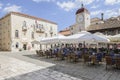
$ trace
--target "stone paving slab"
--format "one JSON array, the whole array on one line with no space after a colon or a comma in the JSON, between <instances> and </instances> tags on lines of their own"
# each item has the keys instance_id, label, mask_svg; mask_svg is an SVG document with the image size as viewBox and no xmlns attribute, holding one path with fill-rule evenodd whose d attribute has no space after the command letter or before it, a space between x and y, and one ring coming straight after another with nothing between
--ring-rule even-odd
<instances>
[{"instance_id":1,"label":"stone paving slab","mask_svg":"<svg viewBox=\"0 0 120 80\"><path fill-rule=\"evenodd\" d=\"M23 74L38 70L42 69L45 67L38 66L34 64L30 63L24 61L9 57L0 55L0 66L1 64L0 73L0 79L9 78L14 76Z\"/></svg>"},{"instance_id":2,"label":"stone paving slab","mask_svg":"<svg viewBox=\"0 0 120 80\"><path fill-rule=\"evenodd\" d=\"M0 62L1 66L0 71L0 80L82 80L77 78L76 78L66 74L56 71L49 69L45 68L47 67L42 67L35 64L20 60L6 56L4 56L0 55Z\"/></svg>"},{"instance_id":3,"label":"stone paving slab","mask_svg":"<svg viewBox=\"0 0 120 80\"><path fill-rule=\"evenodd\" d=\"M81 79L76 78L74 77L69 76L71 75L64 74L60 72L55 71L48 69L43 69L36 71L25 74L18 76L17 76L10 78L4 80L83 80Z\"/></svg>"},{"instance_id":4,"label":"stone paving slab","mask_svg":"<svg viewBox=\"0 0 120 80\"><path fill-rule=\"evenodd\" d=\"M107 70L105 68L105 64L103 63L99 65L95 66L94 65L92 66L84 65L81 60L77 63L71 63L64 60L65 61L59 61L55 60L55 58L46 59L45 57L40 57L35 54L35 52L20 52L22 53L17 54L19 53L15 53L9 54L11 53L0 54L2 55L10 57L16 58L20 60L25 61L30 63L35 64L38 66L44 67L43 69L39 69L35 71L30 72L25 74L18 75L10 78L5 79L8 80L120 80L120 70L117 70L110 68Z\"/></svg>"}]
</instances>

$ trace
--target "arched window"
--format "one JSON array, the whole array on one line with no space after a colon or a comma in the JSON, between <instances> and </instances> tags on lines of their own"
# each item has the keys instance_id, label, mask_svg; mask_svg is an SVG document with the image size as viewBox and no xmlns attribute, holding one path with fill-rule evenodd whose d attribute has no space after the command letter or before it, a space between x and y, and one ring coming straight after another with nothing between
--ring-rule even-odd
<instances>
[{"instance_id":1,"label":"arched window","mask_svg":"<svg viewBox=\"0 0 120 80\"><path fill-rule=\"evenodd\" d=\"M34 32L32 32L31 35L32 38L34 38Z\"/></svg>"},{"instance_id":2,"label":"arched window","mask_svg":"<svg viewBox=\"0 0 120 80\"><path fill-rule=\"evenodd\" d=\"M17 48L19 48L19 43L17 42L15 46Z\"/></svg>"},{"instance_id":3,"label":"arched window","mask_svg":"<svg viewBox=\"0 0 120 80\"><path fill-rule=\"evenodd\" d=\"M26 21L23 21L23 27L28 27L26 25Z\"/></svg>"},{"instance_id":4,"label":"arched window","mask_svg":"<svg viewBox=\"0 0 120 80\"><path fill-rule=\"evenodd\" d=\"M15 32L15 37L18 38L19 36L19 31L17 29Z\"/></svg>"}]
</instances>

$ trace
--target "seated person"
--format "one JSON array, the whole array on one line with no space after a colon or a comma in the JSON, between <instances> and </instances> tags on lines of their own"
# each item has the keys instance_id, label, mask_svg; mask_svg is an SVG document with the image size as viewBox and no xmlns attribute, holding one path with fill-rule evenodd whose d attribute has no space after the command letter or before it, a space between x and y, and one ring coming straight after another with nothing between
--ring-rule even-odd
<instances>
[{"instance_id":1,"label":"seated person","mask_svg":"<svg viewBox=\"0 0 120 80\"><path fill-rule=\"evenodd\" d=\"M110 56L113 57L114 57L114 51L110 51Z\"/></svg>"},{"instance_id":2,"label":"seated person","mask_svg":"<svg viewBox=\"0 0 120 80\"><path fill-rule=\"evenodd\" d=\"M77 48L77 50L75 52L78 57L81 57L82 55L82 50L81 52L79 48Z\"/></svg>"},{"instance_id":3,"label":"seated person","mask_svg":"<svg viewBox=\"0 0 120 80\"><path fill-rule=\"evenodd\" d=\"M102 60L102 56L103 58L102 53L97 53L96 55L97 61L101 62Z\"/></svg>"},{"instance_id":4,"label":"seated person","mask_svg":"<svg viewBox=\"0 0 120 80\"><path fill-rule=\"evenodd\" d=\"M63 50L63 55L65 56L69 53L69 49L68 49L64 47Z\"/></svg>"}]
</instances>

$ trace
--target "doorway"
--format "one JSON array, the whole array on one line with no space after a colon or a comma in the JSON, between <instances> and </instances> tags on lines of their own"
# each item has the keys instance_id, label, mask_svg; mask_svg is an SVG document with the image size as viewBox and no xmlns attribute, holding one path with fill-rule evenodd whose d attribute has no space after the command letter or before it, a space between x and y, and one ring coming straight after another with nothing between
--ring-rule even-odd
<instances>
[{"instance_id":1,"label":"doorway","mask_svg":"<svg viewBox=\"0 0 120 80\"><path fill-rule=\"evenodd\" d=\"M23 49L26 50L27 50L27 44L23 44Z\"/></svg>"}]
</instances>

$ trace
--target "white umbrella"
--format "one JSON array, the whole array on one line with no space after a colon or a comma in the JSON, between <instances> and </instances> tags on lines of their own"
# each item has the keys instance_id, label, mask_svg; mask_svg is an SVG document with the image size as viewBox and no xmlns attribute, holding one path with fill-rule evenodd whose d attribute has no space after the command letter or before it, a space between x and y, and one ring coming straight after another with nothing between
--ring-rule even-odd
<instances>
[{"instance_id":1,"label":"white umbrella","mask_svg":"<svg viewBox=\"0 0 120 80\"><path fill-rule=\"evenodd\" d=\"M63 39L60 39L65 42L66 40L66 43L77 43L84 42L84 41L88 43L89 43L93 42L91 43L96 42L108 42L108 39L103 38L98 36L85 31L81 31L83 32L80 32L76 34L69 36Z\"/></svg>"},{"instance_id":2,"label":"white umbrella","mask_svg":"<svg viewBox=\"0 0 120 80\"><path fill-rule=\"evenodd\" d=\"M79 36L80 41L93 42L108 42L110 41L106 38L95 35L90 33L91 34L86 34L80 37Z\"/></svg>"},{"instance_id":3,"label":"white umbrella","mask_svg":"<svg viewBox=\"0 0 120 80\"><path fill-rule=\"evenodd\" d=\"M60 43L60 39L64 38L66 37L60 34L57 35L59 36L55 36L50 38L43 39L41 42L48 44L53 44Z\"/></svg>"},{"instance_id":4,"label":"white umbrella","mask_svg":"<svg viewBox=\"0 0 120 80\"><path fill-rule=\"evenodd\" d=\"M109 39L113 42L120 42L120 34L116 34L118 35L110 36Z\"/></svg>"},{"instance_id":5,"label":"white umbrella","mask_svg":"<svg viewBox=\"0 0 120 80\"><path fill-rule=\"evenodd\" d=\"M109 38L111 36L104 35L103 33L97 32L93 34L106 39L109 41L110 41Z\"/></svg>"},{"instance_id":6,"label":"white umbrella","mask_svg":"<svg viewBox=\"0 0 120 80\"><path fill-rule=\"evenodd\" d=\"M60 41L64 42L65 43L79 43L78 40L78 38L86 34L89 34L89 32L83 31L76 34L72 35L71 35L61 39Z\"/></svg>"}]
</instances>

